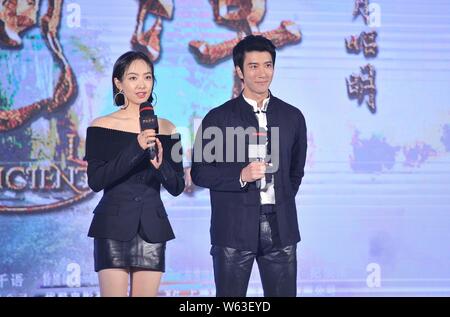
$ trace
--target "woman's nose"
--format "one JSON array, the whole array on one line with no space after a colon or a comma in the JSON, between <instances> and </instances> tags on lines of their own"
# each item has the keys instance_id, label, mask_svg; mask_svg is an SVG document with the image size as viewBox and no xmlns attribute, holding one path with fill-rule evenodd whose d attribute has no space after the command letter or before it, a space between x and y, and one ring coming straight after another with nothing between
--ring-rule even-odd
<instances>
[{"instance_id":1,"label":"woman's nose","mask_svg":"<svg viewBox=\"0 0 450 317\"><path fill-rule=\"evenodd\" d=\"M145 87L146 85L145 81L143 79L139 79L141 80L138 80L138 87Z\"/></svg>"}]
</instances>

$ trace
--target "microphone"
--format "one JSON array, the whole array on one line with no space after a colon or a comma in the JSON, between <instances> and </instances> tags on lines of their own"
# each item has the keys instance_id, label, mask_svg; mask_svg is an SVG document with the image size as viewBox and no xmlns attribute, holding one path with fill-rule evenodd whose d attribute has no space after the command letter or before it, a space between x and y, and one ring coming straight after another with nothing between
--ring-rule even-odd
<instances>
[{"instance_id":1,"label":"microphone","mask_svg":"<svg viewBox=\"0 0 450 317\"><path fill-rule=\"evenodd\" d=\"M263 127L259 127L258 131L251 134L249 139L248 156L250 162L255 161L259 161L264 162L266 155L267 133L266 129ZM257 188L261 188L261 180L257 180L256 183Z\"/></svg>"},{"instance_id":2,"label":"microphone","mask_svg":"<svg viewBox=\"0 0 450 317\"><path fill-rule=\"evenodd\" d=\"M271 133L271 129L267 124L267 136L266 151L266 155L265 162L269 164L268 165L266 169L265 180L266 178L266 184L268 184L272 182L272 174L274 173L272 161L272 155L271 151L272 147L271 142L272 138Z\"/></svg>"},{"instance_id":3,"label":"microphone","mask_svg":"<svg viewBox=\"0 0 450 317\"><path fill-rule=\"evenodd\" d=\"M154 129L158 134L158 122L157 117L154 113L153 105L149 102L145 102L140 104L139 113L140 113L139 117L140 123L141 132L142 131L149 129ZM157 153L156 142L148 148L149 156L151 160L155 158Z\"/></svg>"}]
</instances>

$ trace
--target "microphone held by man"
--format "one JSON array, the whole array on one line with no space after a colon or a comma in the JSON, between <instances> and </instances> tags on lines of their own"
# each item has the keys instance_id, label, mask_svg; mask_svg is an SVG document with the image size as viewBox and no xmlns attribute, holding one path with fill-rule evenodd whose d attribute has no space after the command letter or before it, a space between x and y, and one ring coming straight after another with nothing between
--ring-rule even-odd
<instances>
[{"instance_id":1,"label":"microphone held by man","mask_svg":"<svg viewBox=\"0 0 450 317\"><path fill-rule=\"evenodd\" d=\"M270 183L271 175L271 167L267 160L267 153L268 135L267 130L262 127L259 127L258 131L251 134L249 139L248 154L250 164L245 167L242 171L241 176L241 180L245 182L251 182L256 181L257 188L261 188L261 180L264 176Z\"/></svg>"}]
</instances>

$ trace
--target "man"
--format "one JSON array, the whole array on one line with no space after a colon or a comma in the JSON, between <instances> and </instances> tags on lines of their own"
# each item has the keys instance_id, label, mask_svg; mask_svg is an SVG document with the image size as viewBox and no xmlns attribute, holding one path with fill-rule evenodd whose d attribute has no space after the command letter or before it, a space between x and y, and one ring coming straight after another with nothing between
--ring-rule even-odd
<instances>
[{"instance_id":1,"label":"man","mask_svg":"<svg viewBox=\"0 0 450 317\"><path fill-rule=\"evenodd\" d=\"M233 59L236 71L243 83L244 88L241 95L210 111L203 120L195 141L191 174L194 184L210 189L212 210L211 229L212 256L216 289L216 296L242 297L246 295L253 262L257 261L265 296L296 296L296 279L297 273L296 244L300 241L295 200L304 172L307 145L305 120L300 110L286 103L272 95L269 88L273 77L276 53L275 47L271 41L261 36L249 35L239 42L233 50ZM271 154L270 160L273 170L269 172L269 165L267 157L260 157L256 160L249 139L243 144L229 138L229 131L262 131L258 128L266 128L270 146L262 143L266 152ZM213 133L215 137L209 144L202 139L212 138ZM246 155L244 160L238 160L244 151ZM220 136L228 135L222 140L216 139ZM269 153L274 147L279 150ZM241 135L234 135L239 139Z\"/></svg>"}]
</instances>

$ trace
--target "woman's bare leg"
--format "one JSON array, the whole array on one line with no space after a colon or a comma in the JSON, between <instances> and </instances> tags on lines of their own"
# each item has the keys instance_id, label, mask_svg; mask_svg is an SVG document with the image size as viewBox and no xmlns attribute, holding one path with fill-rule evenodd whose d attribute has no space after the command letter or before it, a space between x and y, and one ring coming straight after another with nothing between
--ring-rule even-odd
<instances>
[{"instance_id":1,"label":"woman's bare leg","mask_svg":"<svg viewBox=\"0 0 450 317\"><path fill-rule=\"evenodd\" d=\"M100 289L100 295L103 297L126 297L128 294L128 286L129 272L124 269L105 269L98 272L99 283Z\"/></svg>"},{"instance_id":2,"label":"woman's bare leg","mask_svg":"<svg viewBox=\"0 0 450 317\"><path fill-rule=\"evenodd\" d=\"M162 272L158 272L145 270L136 270L131 273L131 297L150 297L157 296L162 275Z\"/></svg>"}]
</instances>

